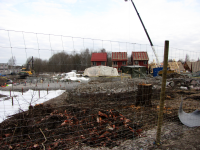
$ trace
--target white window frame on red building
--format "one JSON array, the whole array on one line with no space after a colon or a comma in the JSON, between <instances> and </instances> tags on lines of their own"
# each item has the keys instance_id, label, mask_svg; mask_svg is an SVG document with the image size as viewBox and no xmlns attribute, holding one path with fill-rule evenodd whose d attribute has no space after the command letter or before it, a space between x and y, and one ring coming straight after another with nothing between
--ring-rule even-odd
<instances>
[{"instance_id":1,"label":"white window frame on red building","mask_svg":"<svg viewBox=\"0 0 200 150\"><path fill-rule=\"evenodd\" d=\"M105 62L101 62L101 65L105 66Z\"/></svg>"},{"instance_id":2,"label":"white window frame on red building","mask_svg":"<svg viewBox=\"0 0 200 150\"><path fill-rule=\"evenodd\" d=\"M96 66L96 62L93 62L93 66Z\"/></svg>"},{"instance_id":3,"label":"white window frame on red building","mask_svg":"<svg viewBox=\"0 0 200 150\"><path fill-rule=\"evenodd\" d=\"M117 65L117 61L113 61L113 65Z\"/></svg>"},{"instance_id":4,"label":"white window frame on red building","mask_svg":"<svg viewBox=\"0 0 200 150\"><path fill-rule=\"evenodd\" d=\"M122 65L126 65L126 61L124 61L123 60Z\"/></svg>"},{"instance_id":5,"label":"white window frame on red building","mask_svg":"<svg viewBox=\"0 0 200 150\"><path fill-rule=\"evenodd\" d=\"M143 64L146 65L147 65L147 61L143 61Z\"/></svg>"}]
</instances>

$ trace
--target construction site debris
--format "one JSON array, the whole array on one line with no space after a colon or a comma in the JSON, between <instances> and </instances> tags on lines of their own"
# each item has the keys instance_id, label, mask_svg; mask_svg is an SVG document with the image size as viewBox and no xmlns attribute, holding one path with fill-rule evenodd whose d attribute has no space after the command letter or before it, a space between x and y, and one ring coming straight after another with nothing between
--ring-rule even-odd
<instances>
[{"instance_id":1,"label":"construction site debris","mask_svg":"<svg viewBox=\"0 0 200 150\"><path fill-rule=\"evenodd\" d=\"M190 113L186 113L184 112L182 107L183 103L183 99L180 104L179 110L178 113L179 118L181 122L185 125L189 127L195 127L200 126L200 110L195 110L194 112Z\"/></svg>"}]
</instances>

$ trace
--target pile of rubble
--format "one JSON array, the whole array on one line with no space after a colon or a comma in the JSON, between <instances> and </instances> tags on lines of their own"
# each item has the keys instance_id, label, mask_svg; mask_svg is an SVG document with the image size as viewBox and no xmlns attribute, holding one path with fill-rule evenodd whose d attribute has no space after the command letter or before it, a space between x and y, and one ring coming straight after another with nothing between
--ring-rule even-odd
<instances>
[{"instance_id":1,"label":"pile of rubble","mask_svg":"<svg viewBox=\"0 0 200 150\"><path fill-rule=\"evenodd\" d=\"M167 85L167 87L178 88L187 90L192 89L199 90L200 88L200 79L198 78L190 78L186 77L182 78L184 77L180 77L178 78L171 78L167 79L166 87Z\"/></svg>"},{"instance_id":2,"label":"pile of rubble","mask_svg":"<svg viewBox=\"0 0 200 150\"><path fill-rule=\"evenodd\" d=\"M143 79L141 78L134 78L130 79L126 78L121 79L120 77L116 78L111 78L107 79L103 78L90 78L90 80L88 84L80 84L78 88L74 91L77 93L116 93L128 91L133 91L137 90L137 85L142 84L140 83L151 84L153 85L153 89L161 89L162 81L162 77L160 76L154 77L150 77L150 76ZM200 79L198 78L189 78L188 76L184 76L179 74L171 74L167 76L166 88L188 89L200 89Z\"/></svg>"},{"instance_id":3,"label":"pile of rubble","mask_svg":"<svg viewBox=\"0 0 200 150\"><path fill-rule=\"evenodd\" d=\"M91 78L90 82L87 84L80 84L77 89L73 92L80 93L116 93L125 92L129 92L137 90L137 85L141 84L142 83L148 84L152 84L154 89L160 89L162 81L161 83L162 78L161 77L151 78L142 79L136 78L131 79L125 78L121 81L121 78L117 77L119 78L110 78L106 80L105 79L97 78Z\"/></svg>"}]
</instances>

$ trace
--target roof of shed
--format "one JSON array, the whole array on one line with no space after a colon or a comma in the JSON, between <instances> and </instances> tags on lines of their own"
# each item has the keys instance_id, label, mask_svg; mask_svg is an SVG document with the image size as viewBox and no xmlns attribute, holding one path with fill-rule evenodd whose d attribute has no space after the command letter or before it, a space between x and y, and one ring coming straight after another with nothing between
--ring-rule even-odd
<instances>
[{"instance_id":1,"label":"roof of shed","mask_svg":"<svg viewBox=\"0 0 200 150\"><path fill-rule=\"evenodd\" d=\"M149 60L149 58L147 52L132 52L133 61L134 60Z\"/></svg>"},{"instance_id":2,"label":"roof of shed","mask_svg":"<svg viewBox=\"0 0 200 150\"><path fill-rule=\"evenodd\" d=\"M112 61L127 61L128 60L127 53L128 52L112 52Z\"/></svg>"},{"instance_id":3,"label":"roof of shed","mask_svg":"<svg viewBox=\"0 0 200 150\"><path fill-rule=\"evenodd\" d=\"M92 53L91 60L92 61L107 61L107 53Z\"/></svg>"}]
</instances>

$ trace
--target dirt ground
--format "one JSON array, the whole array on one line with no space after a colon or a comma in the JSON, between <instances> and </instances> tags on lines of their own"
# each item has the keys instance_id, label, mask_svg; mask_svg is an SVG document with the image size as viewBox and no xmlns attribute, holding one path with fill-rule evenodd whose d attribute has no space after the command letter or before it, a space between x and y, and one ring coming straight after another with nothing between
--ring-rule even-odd
<instances>
[{"instance_id":1,"label":"dirt ground","mask_svg":"<svg viewBox=\"0 0 200 150\"><path fill-rule=\"evenodd\" d=\"M159 108L159 98L160 94L161 78L145 79L126 79L120 82L120 78L100 78L98 79L93 79L88 83L81 84L75 89L68 90L58 97L39 105L29 107L29 110L12 116L0 124L1 133L0 138L1 149L87 149L111 149L115 150L120 149L191 149L200 149L200 145L199 141L200 137L200 127L190 128L182 124L178 117L178 109L182 98L184 102L183 105L184 112L191 112L197 109L200 109L200 94L199 90L192 89L186 90L180 89L180 86L168 87L166 89L165 95L166 97L164 111L164 118L161 139L161 145L155 144L157 120L157 116ZM137 85L140 83L148 83L153 85L151 100L152 106L137 106L135 105L137 98Z\"/></svg>"}]
</instances>

